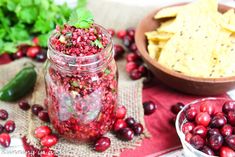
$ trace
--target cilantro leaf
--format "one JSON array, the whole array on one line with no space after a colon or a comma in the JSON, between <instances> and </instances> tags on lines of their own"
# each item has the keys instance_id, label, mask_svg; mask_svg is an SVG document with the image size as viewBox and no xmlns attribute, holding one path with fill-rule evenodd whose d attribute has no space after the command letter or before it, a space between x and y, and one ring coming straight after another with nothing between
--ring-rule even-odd
<instances>
[{"instance_id":1,"label":"cilantro leaf","mask_svg":"<svg viewBox=\"0 0 235 157\"><path fill-rule=\"evenodd\" d=\"M38 12L36 7L34 6L30 6L32 7L26 7L19 9L18 13L17 11L17 16L22 22L30 24L33 23L34 20L37 19Z\"/></svg>"},{"instance_id":2,"label":"cilantro leaf","mask_svg":"<svg viewBox=\"0 0 235 157\"><path fill-rule=\"evenodd\" d=\"M47 34L42 34L38 36L39 44L41 47L47 47L48 37L49 39L50 33L45 33Z\"/></svg>"},{"instance_id":3,"label":"cilantro leaf","mask_svg":"<svg viewBox=\"0 0 235 157\"><path fill-rule=\"evenodd\" d=\"M92 47L93 46L97 46L99 48L103 48L103 46L101 42L97 39L95 41L91 42Z\"/></svg>"},{"instance_id":4,"label":"cilantro leaf","mask_svg":"<svg viewBox=\"0 0 235 157\"><path fill-rule=\"evenodd\" d=\"M25 40L28 40L30 36L29 33L25 28L23 24L16 24L15 26L11 27L8 36L9 34L9 37L13 42Z\"/></svg>"}]
</instances>

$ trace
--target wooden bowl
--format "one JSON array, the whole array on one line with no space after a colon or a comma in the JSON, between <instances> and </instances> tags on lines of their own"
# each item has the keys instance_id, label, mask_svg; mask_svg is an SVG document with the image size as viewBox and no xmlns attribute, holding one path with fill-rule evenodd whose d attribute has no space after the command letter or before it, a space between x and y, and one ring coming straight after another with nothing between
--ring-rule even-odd
<instances>
[{"instance_id":1,"label":"wooden bowl","mask_svg":"<svg viewBox=\"0 0 235 157\"><path fill-rule=\"evenodd\" d=\"M187 76L166 68L158 63L158 62L150 57L147 50L147 40L145 34L145 32L156 30L157 26L158 28L160 24L161 23L153 18L156 13L163 8L158 8L145 17L139 24L136 30L135 39L138 48L143 59L149 68L153 73L155 77L168 86L185 93L197 95L210 96L216 95L223 94L228 91L235 88L235 77L213 78L204 78ZM220 12L224 12L232 8L232 7L227 6L220 4L219 6L219 10ZM173 6L184 5L188 3L182 3L175 5L170 5Z\"/></svg>"}]
</instances>

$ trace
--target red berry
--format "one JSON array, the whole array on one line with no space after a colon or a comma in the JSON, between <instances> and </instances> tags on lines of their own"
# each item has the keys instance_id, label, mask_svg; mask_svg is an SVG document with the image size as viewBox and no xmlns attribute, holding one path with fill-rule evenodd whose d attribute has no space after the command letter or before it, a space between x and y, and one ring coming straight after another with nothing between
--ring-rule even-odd
<instances>
[{"instance_id":1,"label":"red berry","mask_svg":"<svg viewBox=\"0 0 235 157\"><path fill-rule=\"evenodd\" d=\"M34 135L35 137L40 139L46 136L51 134L52 131L51 130L48 126L39 126L41 127L37 127L35 130Z\"/></svg>"},{"instance_id":2,"label":"red berry","mask_svg":"<svg viewBox=\"0 0 235 157\"><path fill-rule=\"evenodd\" d=\"M115 117L118 119L123 119L125 116L127 111L125 106L121 105L122 106L118 106L115 112Z\"/></svg>"},{"instance_id":3,"label":"red berry","mask_svg":"<svg viewBox=\"0 0 235 157\"><path fill-rule=\"evenodd\" d=\"M47 57L47 53L43 52L41 52L37 54L35 58L36 61L38 62L42 62L46 61Z\"/></svg>"},{"instance_id":4,"label":"red berry","mask_svg":"<svg viewBox=\"0 0 235 157\"><path fill-rule=\"evenodd\" d=\"M230 111L235 111L235 101L229 101L225 102L222 108L223 112L226 114Z\"/></svg>"},{"instance_id":5,"label":"red berry","mask_svg":"<svg viewBox=\"0 0 235 157\"><path fill-rule=\"evenodd\" d=\"M126 122L122 119L117 119L113 126L113 130L116 132L122 129L127 127L127 126Z\"/></svg>"},{"instance_id":6,"label":"red berry","mask_svg":"<svg viewBox=\"0 0 235 157\"><path fill-rule=\"evenodd\" d=\"M227 122L227 121L226 117L221 114L217 114L212 118L211 123L211 127L220 128L224 126Z\"/></svg>"},{"instance_id":7,"label":"red berry","mask_svg":"<svg viewBox=\"0 0 235 157\"><path fill-rule=\"evenodd\" d=\"M199 135L203 138L206 137L207 133L207 129L202 125L200 125L196 126L193 130L193 134L195 135Z\"/></svg>"},{"instance_id":8,"label":"red berry","mask_svg":"<svg viewBox=\"0 0 235 157\"><path fill-rule=\"evenodd\" d=\"M144 129L142 124L140 123L136 123L132 126L132 130L133 130L135 135L139 135L142 134Z\"/></svg>"},{"instance_id":9,"label":"red berry","mask_svg":"<svg viewBox=\"0 0 235 157\"><path fill-rule=\"evenodd\" d=\"M204 146L201 151L205 153L206 154L213 156L215 155L214 151L209 147L208 146Z\"/></svg>"},{"instance_id":10,"label":"red berry","mask_svg":"<svg viewBox=\"0 0 235 157\"><path fill-rule=\"evenodd\" d=\"M195 118L197 114L197 110L194 108L190 108L186 110L186 117L188 121L194 121Z\"/></svg>"},{"instance_id":11,"label":"red berry","mask_svg":"<svg viewBox=\"0 0 235 157\"><path fill-rule=\"evenodd\" d=\"M225 139L225 140L229 147L233 149L234 151L235 149L235 135L228 135Z\"/></svg>"},{"instance_id":12,"label":"red berry","mask_svg":"<svg viewBox=\"0 0 235 157\"><path fill-rule=\"evenodd\" d=\"M15 130L15 122L11 120L9 120L5 123L4 127L6 132L11 133Z\"/></svg>"},{"instance_id":13,"label":"red berry","mask_svg":"<svg viewBox=\"0 0 235 157\"><path fill-rule=\"evenodd\" d=\"M220 135L220 133L219 129L215 128L209 128L208 130L208 134L209 136L216 135Z\"/></svg>"},{"instance_id":14,"label":"red berry","mask_svg":"<svg viewBox=\"0 0 235 157\"><path fill-rule=\"evenodd\" d=\"M184 106L184 104L180 102L176 103L176 104L171 106L171 112L175 114L177 114L181 111Z\"/></svg>"},{"instance_id":15,"label":"red berry","mask_svg":"<svg viewBox=\"0 0 235 157\"><path fill-rule=\"evenodd\" d=\"M111 29L107 29L108 33L113 37L115 34L115 30L110 28Z\"/></svg>"},{"instance_id":16,"label":"red berry","mask_svg":"<svg viewBox=\"0 0 235 157\"><path fill-rule=\"evenodd\" d=\"M136 52L138 50L136 45L137 44L133 43L129 46L129 50L133 52Z\"/></svg>"},{"instance_id":17,"label":"red berry","mask_svg":"<svg viewBox=\"0 0 235 157\"><path fill-rule=\"evenodd\" d=\"M220 129L221 135L225 136L232 135L233 129L233 127L231 125L227 124L226 124Z\"/></svg>"},{"instance_id":18,"label":"red berry","mask_svg":"<svg viewBox=\"0 0 235 157\"><path fill-rule=\"evenodd\" d=\"M119 59L120 58L124 55L125 51L123 47L124 46L122 46L118 44L114 44L114 57L115 59Z\"/></svg>"},{"instance_id":19,"label":"red berry","mask_svg":"<svg viewBox=\"0 0 235 157\"><path fill-rule=\"evenodd\" d=\"M195 119L195 120L198 125L202 125L206 127L208 126L211 120L211 119L210 115L206 112L202 112L198 113Z\"/></svg>"},{"instance_id":20,"label":"red berry","mask_svg":"<svg viewBox=\"0 0 235 157\"><path fill-rule=\"evenodd\" d=\"M235 157L235 152L231 149L229 147L223 146L220 150L220 157Z\"/></svg>"},{"instance_id":21,"label":"red berry","mask_svg":"<svg viewBox=\"0 0 235 157\"><path fill-rule=\"evenodd\" d=\"M130 53L126 55L126 61L129 62L134 62L138 60L139 59L141 58L135 53Z\"/></svg>"},{"instance_id":22,"label":"red berry","mask_svg":"<svg viewBox=\"0 0 235 157\"><path fill-rule=\"evenodd\" d=\"M34 115L38 115L40 111L44 110L43 109L43 107L41 105L35 104L33 105L32 106L32 112Z\"/></svg>"},{"instance_id":23,"label":"red berry","mask_svg":"<svg viewBox=\"0 0 235 157\"><path fill-rule=\"evenodd\" d=\"M128 126L128 127L132 127L136 122L134 118L132 117L128 117L128 119L127 117L125 121Z\"/></svg>"},{"instance_id":24,"label":"red berry","mask_svg":"<svg viewBox=\"0 0 235 157\"><path fill-rule=\"evenodd\" d=\"M47 111L43 110L44 111L40 111L38 114L39 119L45 122L50 122L50 119Z\"/></svg>"},{"instance_id":25,"label":"red berry","mask_svg":"<svg viewBox=\"0 0 235 157\"><path fill-rule=\"evenodd\" d=\"M3 133L4 129L4 127L1 123L0 125L0 134Z\"/></svg>"},{"instance_id":26,"label":"red berry","mask_svg":"<svg viewBox=\"0 0 235 157\"><path fill-rule=\"evenodd\" d=\"M0 134L0 145L6 148L10 146L11 140L11 139L8 133L4 133Z\"/></svg>"},{"instance_id":27,"label":"red berry","mask_svg":"<svg viewBox=\"0 0 235 157\"><path fill-rule=\"evenodd\" d=\"M135 33L135 29L131 27L126 30L128 36L132 38L134 40Z\"/></svg>"},{"instance_id":28,"label":"red berry","mask_svg":"<svg viewBox=\"0 0 235 157\"><path fill-rule=\"evenodd\" d=\"M128 62L126 65L126 71L129 73L135 69L139 68L138 67L138 65L134 62Z\"/></svg>"},{"instance_id":29,"label":"red berry","mask_svg":"<svg viewBox=\"0 0 235 157\"><path fill-rule=\"evenodd\" d=\"M228 120L229 123L233 126L235 126L235 112L233 111L229 111L227 116Z\"/></svg>"},{"instance_id":30,"label":"red berry","mask_svg":"<svg viewBox=\"0 0 235 157\"><path fill-rule=\"evenodd\" d=\"M202 112L206 112L211 115L213 115L215 111L215 109L214 104L205 102L201 102L203 103L200 105L200 111Z\"/></svg>"},{"instance_id":31,"label":"red berry","mask_svg":"<svg viewBox=\"0 0 235 157\"><path fill-rule=\"evenodd\" d=\"M182 129L183 133L185 134L189 132L193 132L191 131L195 128L195 124L190 122L187 122L183 124Z\"/></svg>"},{"instance_id":32,"label":"red berry","mask_svg":"<svg viewBox=\"0 0 235 157\"><path fill-rule=\"evenodd\" d=\"M117 37L121 39L123 39L125 35L126 37L127 33L125 30L121 30L117 32Z\"/></svg>"},{"instance_id":33,"label":"red berry","mask_svg":"<svg viewBox=\"0 0 235 157\"><path fill-rule=\"evenodd\" d=\"M200 149L204 147L205 141L202 137L198 135L194 135L190 140L190 144L196 149Z\"/></svg>"},{"instance_id":34,"label":"red berry","mask_svg":"<svg viewBox=\"0 0 235 157\"><path fill-rule=\"evenodd\" d=\"M19 49L14 53L12 55L13 59L19 59L25 56L24 55L24 54L22 50L20 49Z\"/></svg>"},{"instance_id":35,"label":"red berry","mask_svg":"<svg viewBox=\"0 0 235 157\"><path fill-rule=\"evenodd\" d=\"M57 144L58 140L58 138L54 135L48 135L42 138L40 143L41 143L42 146L46 147L50 147L56 144Z\"/></svg>"},{"instance_id":36,"label":"red berry","mask_svg":"<svg viewBox=\"0 0 235 157\"><path fill-rule=\"evenodd\" d=\"M119 134L117 134L120 139L128 141L132 140L134 136L134 134L133 130L127 127L127 128L122 129L117 133Z\"/></svg>"},{"instance_id":37,"label":"red berry","mask_svg":"<svg viewBox=\"0 0 235 157\"><path fill-rule=\"evenodd\" d=\"M132 40L134 39L129 36L125 36L123 39L123 45L128 48L129 48L134 41Z\"/></svg>"},{"instance_id":38,"label":"red berry","mask_svg":"<svg viewBox=\"0 0 235 157\"><path fill-rule=\"evenodd\" d=\"M6 120L8 117L8 112L6 110L2 109L0 109L0 119L2 120Z\"/></svg>"},{"instance_id":39,"label":"red berry","mask_svg":"<svg viewBox=\"0 0 235 157\"><path fill-rule=\"evenodd\" d=\"M21 109L26 111L30 109L30 106L28 102L26 101L20 101L19 104L18 104Z\"/></svg>"},{"instance_id":40,"label":"red berry","mask_svg":"<svg viewBox=\"0 0 235 157\"><path fill-rule=\"evenodd\" d=\"M34 37L32 40L32 41L35 45L39 45L39 41L38 37Z\"/></svg>"},{"instance_id":41,"label":"red berry","mask_svg":"<svg viewBox=\"0 0 235 157\"><path fill-rule=\"evenodd\" d=\"M221 135L212 135L209 139L209 146L214 150L218 150L222 147L223 143L223 136Z\"/></svg>"},{"instance_id":42,"label":"red berry","mask_svg":"<svg viewBox=\"0 0 235 157\"><path fill-rule=\"evenodd\" d=\"M55 157L54 151L46 147L45 147L41 150L40 154L41 156L39 157Z\"/></svg>"},{"instance_id":43,"label":"red berry","mask_svg":"<svg viewBox=\"0 0 235 157\"><path fill-rule=\"evenodd\" d=\"M176 116L175 116L173 117L169 120L169 122L173 127L175 127Z\"/></svg>"},{"instance_id":44,"label":"red berry","mask_svg":"<svg viewBox=\"0 0 235 157\"><path fill-rule=\"evenodd\" d=\"M35 58L38 53L40 53L40 47L38 46L32 46L28 48L26 54L27 56L31 58Z\"/></svg>"},{"instance_id":45,"label":"red berry","mask_svg":"<svg viewBox=\"0 0 235 157\"><path fill-rule=\"evenodd\" d=\"M101 137L101 138L97 140L95 144L94 149L95 150L99 152L103 152L109 148L111 143L110 139L107 137Z\"/></svg>"},{"instance_id":46,"label":"red berry","mask_svg":"<svg viewBox=\"0 0 235 157\"><path fill-rule=\"evenodd\" d=\"M156 108L157 107L153 101L147 101L143 103L144 113L146 115L150 115L155 112Z\"/></svg>"},{"instance_id":47,"label":"red berry","mask_svg":"<svg viewBox=\"0 0 235 157\"><path fill-rule=\"evenodd\" d=\"M138 68L138 70L141 74L143 76L147 76L148 74L148 70L144 65L140 65Z\"/></svg>"},{"instance_id":48,"label":"red berry","mask_svg":"<svg viewBox=\"0 0 235 157\"><path fill-rule=\"evenodd\" d=\"M190 138L191 139L193 135L192 134L188 132L188 133L185 134L185 141L190 142Z\"/></svg>"},{"instance_id":49,"label":"red berry","mask_svg":"<svg viewBox=\"0 0 235 157\"><path fill-rule=\"evenodd\" d=\"M131 79L134 80L140 79L142 77L142 73L137 69L135 69L131 71L130 74L129 74Z\"/></svg>"}]
</instances>

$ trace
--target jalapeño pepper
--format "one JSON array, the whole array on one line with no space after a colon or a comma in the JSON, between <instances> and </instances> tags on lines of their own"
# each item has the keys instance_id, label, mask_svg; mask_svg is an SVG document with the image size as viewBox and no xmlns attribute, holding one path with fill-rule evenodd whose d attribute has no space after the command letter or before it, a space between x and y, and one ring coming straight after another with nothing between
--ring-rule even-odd
<instances>
[{"instance_id":1,"label":"jalape\u00f1o pepper","mask_svg":"<svg viewBox=\"0 0 235 157\"><path fill-rule=\"evenodd\" d=\"M0 90L0 100L7 101L16 101L28 94L33 88L36 82L37 76L37 74L33 66L29 67L26 67L24 68L16 74L14 78L13 78L5 85Z\"/></svg>"}]
</instances>

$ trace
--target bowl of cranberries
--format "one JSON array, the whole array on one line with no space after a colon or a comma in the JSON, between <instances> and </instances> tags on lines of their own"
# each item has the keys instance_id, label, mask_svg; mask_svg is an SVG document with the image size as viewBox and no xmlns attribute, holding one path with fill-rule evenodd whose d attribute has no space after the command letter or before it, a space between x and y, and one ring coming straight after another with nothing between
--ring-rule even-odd
<instances>
[{"instance_id":1,"label":"bowl of cranberries","mask_svg":"<svg viewBox=\"0 0 235 157\"><path fill-rule=\"evenodd\" d=\"M209 157L213 156L222 157L235 157L235 101L230 99L222 98L214 98L205 98L194 101L188 104L178 113L176 121L176 130L182 144L184 150L185 156L196 157Z\"/></svg>"}]
</instances>

